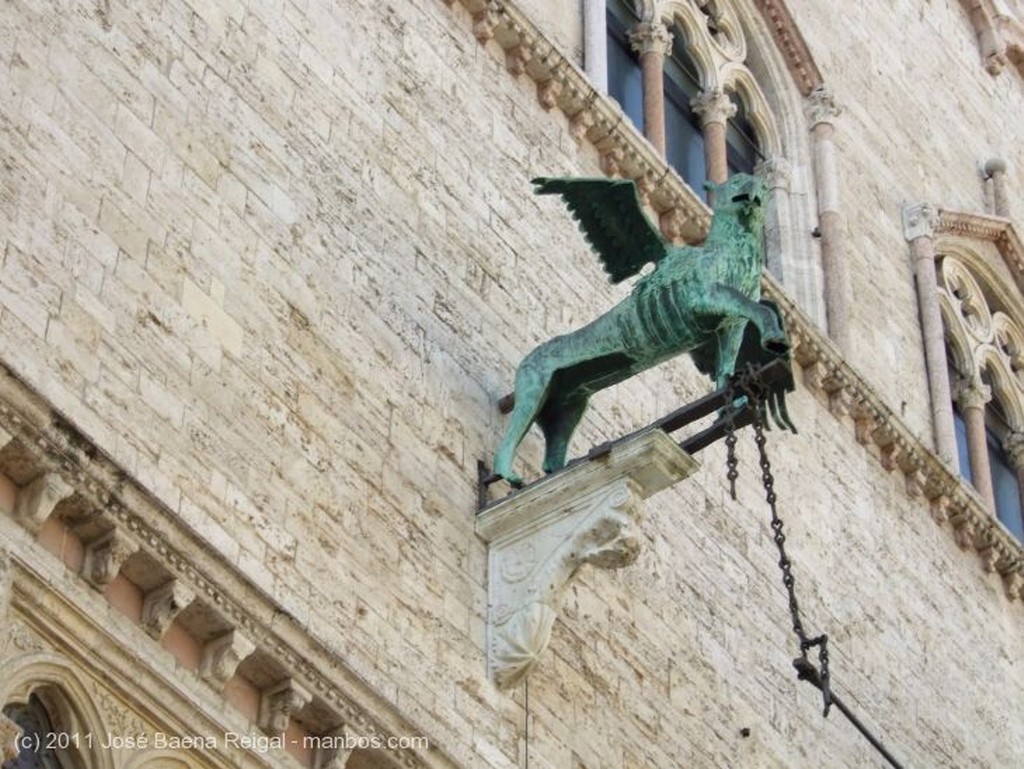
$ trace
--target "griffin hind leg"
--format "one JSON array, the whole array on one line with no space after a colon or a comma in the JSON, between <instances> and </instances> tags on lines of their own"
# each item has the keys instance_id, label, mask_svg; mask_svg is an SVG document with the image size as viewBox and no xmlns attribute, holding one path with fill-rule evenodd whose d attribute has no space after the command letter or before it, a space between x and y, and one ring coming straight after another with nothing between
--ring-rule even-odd
<instances>
[{"instance_id":1,"label":"griffin hind leg","mask_svg":"<svg viewBox=\"0 0 1024 769\"><path fill-rule=\"evenodd\" d=\"M546 446L543 470L547 473L555 472L565 466L567 453L571 439L585 411L589 398L585 395L579 395L557 402L548 402L537 421L544 433Z\"/></svg>"}]
</instances>

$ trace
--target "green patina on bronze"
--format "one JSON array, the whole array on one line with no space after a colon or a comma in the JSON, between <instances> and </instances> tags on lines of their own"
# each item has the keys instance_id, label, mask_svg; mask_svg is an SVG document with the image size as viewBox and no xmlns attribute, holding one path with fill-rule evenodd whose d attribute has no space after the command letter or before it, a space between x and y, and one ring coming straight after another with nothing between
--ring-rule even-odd
<instances>
[{"instance_id":1,"label":"green patina on bronze","mask_svg":"<svg viewBox=\"0 0 1024 769\"><path fill-rule=\"evenodd\" d=\"M634 183L627 180L554 178L534 179L537 194L560 194L614 283L635 275L649 262L656 264L652 272L638 280L629 297L586 326L543 343L525 357L515 376L515 404L507 430L495 457L495 472L517 487L523 482L511 469L518 446L534 421L541 427L547 442L543 469L550 473L564 466L570 440L592 394L681 353L689 352L700 371L712 377L721 388L735 371L747 324L754 324L763 350L770 355L784 355L790 348L776 309L771 303L759 303L761 274L764 263L764 210L768 191L759 177L739 173L720 185L707 184L714 196L714 213L709 234L702 246L676 246L662 236L644 214Z\"/></svg>"}]
</instances>

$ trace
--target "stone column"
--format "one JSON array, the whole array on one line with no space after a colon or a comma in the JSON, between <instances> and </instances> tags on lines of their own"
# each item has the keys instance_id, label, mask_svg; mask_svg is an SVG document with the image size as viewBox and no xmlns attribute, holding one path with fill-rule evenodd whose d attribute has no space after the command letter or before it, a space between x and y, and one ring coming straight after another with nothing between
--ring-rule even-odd
<instances>
[{"instance_id":1,"label":"stone column","mask_svg":"<svg viewBox=\"0 0 1024 769\"><path fill-rule=\"evenodd\" d=\"M991 389L979 379L961 381L958 387L957 400L965 422L967 437L969 459L973 484L980 495L986 507L991 513L995 514L995 503L988 452L985 424L985 406L991 399Z\"/></svg>"},{"instance_id":2,"label":"stone column","mask_svg":"<svg viewBox=\"0 0 1024 769\"><path fill-rule=\"evenodd\" d=\"M658 21L640 22L630 34L630 38L633 49L639 54L643 80L644 134L663 158L665 154L665 116L663 77L664 59L671 49L672 37L665 25Z\"/></svg>"},{"instance_id":3,"label":"stone column","mask_svg":"<svg viewBox=\"0 0 1024 769\"><path fill-rule=\"evenodd\" d=\"M841 112L830 90L825 85L818 85L809 96L807 110L812 136L815 182L817 194L819 225L827 323L829 335L846 356L850 351L850 298L851 292L849 268L842 249L842 222L840 213L837 159L834 137L834 119Z\"/></svg>"},{"instance_id":4,"label":"stone column","mask_svg":"<svg viewBox=\"0 0 1024 769\"><path fill-rule=\"evenodd\" d=\"M726 131L728 119L736 115L737 107L721 89L715 89L710 91L706 91L691 99L690 106L700 118L704 137L706 162L708 180L716 184L720 184L726 181L729 175L727 156Z\"/></svg>"},{"instance_id":5,"label":"stone column","mask_svg":"<svg viewBox=\"0 0 1024 769\"><path fill-rule=\"evenodd\" d=\"M943 325L939 303L938 284L933 236L938 220L937 212L929 203L905 207L903 213L904 235L910 245L916 280L916 286L922 329L936 451L953 472L959 472L959 463L951 404L952 400L947 364Z\"/></svg>"},{"instance_id":6,"label":"stone column","mask_svg":"<svg viewBox=\"0 0 1024 769\"><path fill-rule=\"evenodd\" d=\"M608 89L606 0L584 0L583 6L584 14L584 60L585 70L593 85L603 93L607 93Z\"/></svg>"},{"instance_id":7,"label":"stone column","mask_svg":"<svg viewBox=\"0 0 1024 769\"><path fill-rule=\"evenodd\" d=\"M756 167L755 172L761 174L772 193L766 209L765 226L765 245L768 271L781 282L785 282L786 278L783 256L790 243L789 220L789 197L792 174L792 166L784 157L773 157L764 160Z\"/></svg>"},{"instance_id":8,"label":"stone column","mask_svg":"<svg viewBox=\"0 0 1024 769\"><path fill-rule=\"evenodd\" d=\"M1006 218L1010 217L1009 205L1006 186L1007 163L1003 160L995 157L986 162L984 170L987 179L991 181L993 201L993 212L998 216Z\"/></svg>"}]
</instances>

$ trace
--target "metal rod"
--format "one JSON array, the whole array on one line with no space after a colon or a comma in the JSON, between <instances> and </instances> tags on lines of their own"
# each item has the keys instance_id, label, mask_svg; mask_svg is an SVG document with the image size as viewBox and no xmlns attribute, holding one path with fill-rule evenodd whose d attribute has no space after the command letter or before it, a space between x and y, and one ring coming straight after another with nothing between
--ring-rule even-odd
<instances>
[{"instance_id":1,"label":"metal rod","mask_svg":"<svg viewBox=\"0 0 1024 769\"><path fill-rule=\"evenodd\" d=\"M844 703L839 696L832 692L831 701L847 718L850 722L890 764L895 769L904 769L902 765L869 730ZM806 680L820 690L822 689L820 676L816 668L805 658L798 658L793 661L800 680Z\"/></svg>"}]
</instances>

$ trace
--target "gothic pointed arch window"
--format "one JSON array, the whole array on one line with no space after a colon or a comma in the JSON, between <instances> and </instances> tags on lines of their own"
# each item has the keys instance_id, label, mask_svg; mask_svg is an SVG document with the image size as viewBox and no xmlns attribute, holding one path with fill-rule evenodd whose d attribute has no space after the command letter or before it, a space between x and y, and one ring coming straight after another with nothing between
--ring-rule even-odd
<instances>
[{"instance_id":1,"label":"gothic pointed arch window","mask_svg":"<svg viewBox=\"0 0 1024 769\"><path fill-rule=\"evenodd\" d=\"M19 742L20 752L13 758L2 764L2 769L89 769L73 738L74 730L64 728L59 706L54 697L32 693L25 703L10 703L3 708L3 715L21 729L23 737Z\"/></svg>"},{"instance_id":2,"label":"gothic pointed arch window","mask_svg":"<svg viewBox=\"0 0 1024 769\"><path fill-rule=\"evenodd\" d=\"M1024 328L1010 313L1017 314L1007 292L998 290L992 278L983 276L978 260L974 270L970 265L974 256L967 253L942 256L938 263L940 309L945 333L947 363L953 398L951 406L958 462L961 476L977 490L983 502L1008 531L1024 542L1024 513L1021 508L1024 490Z\"/></svg>"}]
</instances>

